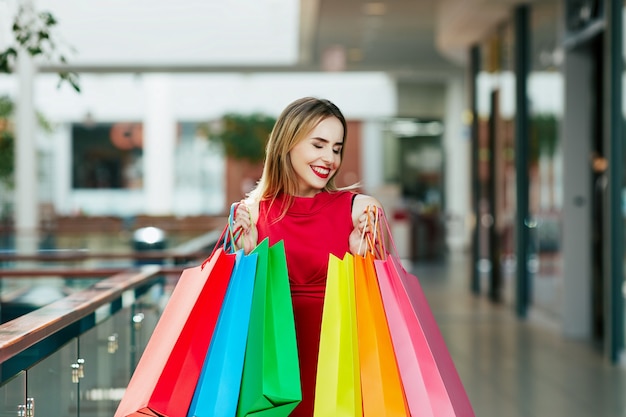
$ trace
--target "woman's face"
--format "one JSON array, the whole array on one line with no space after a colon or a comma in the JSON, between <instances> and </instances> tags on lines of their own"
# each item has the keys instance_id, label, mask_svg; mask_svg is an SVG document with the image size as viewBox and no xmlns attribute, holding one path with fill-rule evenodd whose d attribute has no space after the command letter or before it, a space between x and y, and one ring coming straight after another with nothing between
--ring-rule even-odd
<instances>
[{"instance_id":1,"label":"woman's face","mask_svg":"<svg viewBox=\"0 0 626 417\"><path fill-rule=\"evenodd\" d=\"M343 125L335 116L324 119L302 140L289 151L291 163L296 174L299 186L298 197L312 197L323 189L339 167L341 163L341 150L343 146Z\"/></svg>"}]
</instances>

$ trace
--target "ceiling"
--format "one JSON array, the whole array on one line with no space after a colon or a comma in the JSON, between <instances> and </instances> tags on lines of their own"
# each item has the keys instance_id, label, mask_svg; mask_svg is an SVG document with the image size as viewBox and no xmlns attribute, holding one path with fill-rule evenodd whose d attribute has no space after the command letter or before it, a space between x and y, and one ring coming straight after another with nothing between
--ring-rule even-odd
<instances>
[{"instance_id":1,"label":"ceiling","mask_svg":"<svg viewBox=\"0 0 626 417\"><path fill-rule=\"evenodd\" d=\"M318 5L319 12L313 36L300 36L312 45L309 50L306 46L300 49L308 52L309 56L300 57L303 61L324 70L375 71L381 70L392 73L398 77L426 77L459 71L460 66L442 55L437 49L435 35L436 15L435 0L391 0L384 2L371 2L360 0L319 0ZM303 7L301 21L306 21L308 11ZM303 29L309 25L303 24Z\"/></svg>"},{"instance_id":2,"label":"ceiling","mask_svg":"<svg viewBox=\"0 0 626 417\"><path fill-rule=\"evenodd\" d=\"M532 64L538 68L546 68L545 63L535 62L547 54L558 52L563 31L559 24L563 6L560 0L301 0L301 39L302 63L325 70L327 57L335 57L335 61L330 60L330 68L352 71L382 70L391 73L399 79L431 81L459 74L467 64L468 50L471 45L480 44L511 22L515 7L521 4L529 4L531 12L529 17L533 40L532 48L543 50L533 51ZM309 34L305 32L307 28L313 28Z\"/></svg>"},{"instance_id":3,"label":"ceiling","mask_svg":"<svg viewBox=\"0 0 626 417\"><path fill-rule=\"evenodd\" d=\"M459 68L437 51L435 36L435 3L455 0L388 0L384 2L365 0L268 0L253 2L238 0L226 7L221 3L184 0L176 5L160 0L152 3L146 0L137 0L129 4L121 0L96 1L89 7L84 6L82 0L66 0L61 3L50 0L39 0L38 5L42 10L51 10L58 19L60 36L78 51L68 59L84 72L125 72L133 69L141 71L278 71L387 71L402 76L445 73ZM295 12L298 39L290 44L289 25L291 9ZM190 50L196 55L185 60ZM263 62L263 56L268 56L267 62Z\"/></svg>"},{"instance_id":4,"label":"ceiling","mask_svg":"<svg viewBox=\"0 0 626 417\"><path fill-rule=\"evenodd\" d=\"M42 72L57 71L61 68L83 72L219 72L385 71L401 81L429 81L462 74L468 45L481 39L510 14L511 7L521 0L298 0L230 0L227 6L223 2L182 0L176 3L163 0L136 0L130 3L123 0L98 0L87 7L82 0L39 0L39 4L49 8L59 15L60 26L70 44L79 46L80 53L70 66L42 65ZM177 58L182 53L191 54L191 61ZM149 57L142 60L138 56L149 53ZM220 24L227 30L216 31Z\"/></svg>"}]
</instances>

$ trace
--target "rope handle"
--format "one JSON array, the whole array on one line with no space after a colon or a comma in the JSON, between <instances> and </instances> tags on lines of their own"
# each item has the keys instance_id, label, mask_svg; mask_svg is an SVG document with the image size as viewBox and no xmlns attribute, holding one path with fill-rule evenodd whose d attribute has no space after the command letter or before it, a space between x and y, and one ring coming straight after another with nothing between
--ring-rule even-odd
<instances>
[{"instance_id":1,"label":"rope handle","mask_svg":"<svg viewBox=\"0 0 626 417\"><path fill-rule=\"evenodd\" d=\"M235 252L236 251L244 247L242 244L241 248L237 248L236 243L242 236L243 232L243 227L241 226L237 227L237 229L233 230L232 227L236 213L242 203L238 202L231 205L231 210L229 218L230 239ZM252 214L248 207L244 205L248 214L251 227L253 224Z\"/></svg>"},{"instance_id":2,"label":"rope handle","mask_svg":"<svg viewBox=\"0 0 626 417\"><path fill-rule=\"evenodd\" d=\"M384 241L380 228L379 219L384 215L384 211L375 205L367 205L365 212L367 216L367 225L363 228L359 245L358 253L360 253L364 242L366 243L365 253L370 252L376 259L382 259L386 252ZM372 212L374 216L373 224L372 221ZM372 230L366 234L366 230Z\"/></svg>"},{"instance_id":3,"label":"rope handle","mask_svg":"<svg viewBox=\"0 0 626 417\"><path fill-rule=\"evenodd\" d=\"M392 235L387 217L384 211L375 205L366 207L366 212L368 216L368 228L374 232L366 237L365 227L361 235L361 240L359 246L359 253L361 253L362 243L366 242L366 253L369 252L377 259L384 259L389 252L386 243L389 243L392 251L391 255L398 259L399 259L399 253ZM372 226L372 221L370 213L374 212L374 223ZM386 236L383 235L386 230Z\"/></svg>"},{"instance_id":4,"label":"rope handle","mask_svg":"<svg viewBox=\"0 0 626 417\"><path fill-rule=\"evenodd\" d=\"M211 253L211 255L200 265L202 270L214 254L219 248L223 248L226 253L234 253L239 249L236 244L236 242L241 236L243 232L243 228L240 226L235 230L233 230L234 218L238 207L242 203L238 202L231 205L227 222ZM252 216L248 209L251 223L252 221Z\"/></svg>"},{"instance_id":5,"label":"rope handle","mask_svg":"<svg viewBox=\"0 0 626 417\"><path fill-rule=\"evenodd\" d=\"M201 266L201 270L203 269L213 256L217 250L221 247L223 247L223 241L224 239L229 226L227 225L226 225L223 230L220 236L217 240L217 244L214 246L212 251L210 255L202 262ZM219 243L222 242L221 244Z\"/></svg>"},{"instance_id":6,"label":"rope handle","mask_svg":"<svg viewBox=\"0 0 626 417\"><path fill-rule=\"evenodd\" d=\"M388 220L383 210L381 217L382 223L384 223L385 229L387 232L388 240L393 251L392 256L393 256L397 259L400 259L398 250L397 249L396 245L391 232Z\"/></svg>"}]
</instances>

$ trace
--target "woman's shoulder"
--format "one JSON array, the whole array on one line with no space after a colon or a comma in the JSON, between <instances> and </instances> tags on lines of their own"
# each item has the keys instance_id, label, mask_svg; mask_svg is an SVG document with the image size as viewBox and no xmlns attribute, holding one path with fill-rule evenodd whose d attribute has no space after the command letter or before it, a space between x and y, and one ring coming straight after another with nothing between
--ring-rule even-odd
<instances>
[{"instance_id":1,"label":"woman's shoulder","mask_svg":"<svg viewBox=\"0 0 626 417\"><path fill-rule=\"evenodd\" d=\"M365 194L360 194L356 193L353 199L353 210L356 209L360 211L365 210L369 206L376 206L382 209L382 205L375 197Z\"/></svg>"}]
</instances>

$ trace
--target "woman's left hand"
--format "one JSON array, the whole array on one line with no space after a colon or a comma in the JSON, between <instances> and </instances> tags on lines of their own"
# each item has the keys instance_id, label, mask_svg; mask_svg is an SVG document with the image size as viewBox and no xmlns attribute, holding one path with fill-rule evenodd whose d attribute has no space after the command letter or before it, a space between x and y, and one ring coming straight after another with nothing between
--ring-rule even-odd
<instances>
[{"instance_id":1,"label":"woman's left hand","mask_svg":"<svg viewBox=\"0 0 626 417\"><path fill-rule=\"evenodd\" d=\"M378 224L376 220L377 213L381 213L382 207L380 203L372 197L364 195L358 195L355 199L353 209L353 218L354 228L349 237L350 252L355 255L365 255L368 249L368 237L371 241L382 238L374 235L373 225Z\"/></svg>"},{"instance_id":2,"label":"woman's left hand","mask_svg":"<svg viewBox=\"0 0 626 417\"><path fill-rule=\"evenodd\" d=\"M367 244L363 237L364 233L367 233L368 221L368 215L365 211L358 219L358 222L349 236L350 252L355 255L365 255L367 248Z\"/></svg>"}]
</instances>

